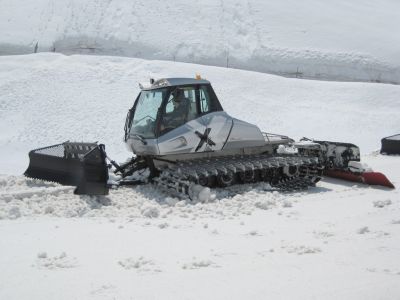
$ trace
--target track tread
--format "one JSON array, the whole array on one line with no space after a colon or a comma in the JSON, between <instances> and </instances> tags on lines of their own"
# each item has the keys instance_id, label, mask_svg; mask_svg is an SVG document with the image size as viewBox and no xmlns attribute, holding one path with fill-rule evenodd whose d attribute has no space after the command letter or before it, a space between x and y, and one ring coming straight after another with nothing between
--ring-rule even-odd
<instances>
[{"instance_id":1,"label":"track tread","mask_svg":"<svg viewBox=\"0 0 400 300\"><path fill-rule=\"evenodd\" d=\"M296 155L281 156L261 155L246 155L242 156L225 156L220 157L195 159L187 161L182 161L172 166L166 168L161 172L159 177L153 180L165 188L173 189L177 192L187 194L191 183L204 185L205 180L201 182L200 179L208 178L214 185L218 184L218 180L211 180L211 178L226 175L231 171L239 178L243 178L242 183L249 182L244 180L244 176L238 174L250 171L254 171L254 182L267 181L272 187L282 191L287 191L302 190L314 185L321 179L322 167L317 157L302 156ZM276 174L271 178L262 178L262 176L256 176L256 171L265 174ZM287 169L294 166L298 169L293 175L281 170Z\"/></svg>"}]
</instances>

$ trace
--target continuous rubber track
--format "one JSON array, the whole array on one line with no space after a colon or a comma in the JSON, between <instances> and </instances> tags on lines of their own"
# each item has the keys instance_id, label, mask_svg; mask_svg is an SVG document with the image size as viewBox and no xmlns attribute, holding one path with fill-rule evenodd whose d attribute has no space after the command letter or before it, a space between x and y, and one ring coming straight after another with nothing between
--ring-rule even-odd
<instances>
[{"instance_id":1,"label":"continuous rubber track","mask_svg":"<svg viewBox=\"0 0 400 300\"><path fill-rule=\"evenodd\" d=\"M241 156L232 156L209 158L205 158L179 162L172 166L162 170L159 177L154 179L158 184L166 188L172 189L180 193L188 194L190 184L197 184L210 187L225 187L235 184L259 182L266 182L270 184L272 188L284 191L288 191L305 189L313 185L320 180L323 168L316 157L289 155L274 156L268 155L245 155Z\"/></svg>"}]
</instances>

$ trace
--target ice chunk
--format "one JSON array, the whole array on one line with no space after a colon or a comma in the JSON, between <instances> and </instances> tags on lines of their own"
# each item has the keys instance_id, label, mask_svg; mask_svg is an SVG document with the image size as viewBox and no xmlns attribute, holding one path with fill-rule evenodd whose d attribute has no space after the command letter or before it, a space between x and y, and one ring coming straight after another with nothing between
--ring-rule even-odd
<instances>
[{"instance_id":1,"label":"ice chunk","mask_svg":"<svg viewBox=\"0 0 400 300\"><path fill-rule=\"evenodd\" d=\"M189 196L193 201L208 202L212 197L210 188L195 184L191 184L189 187Z\"/></svg>"},{"instance_id":2,"label":"ice chunk","mask_svg":"<svg viewBox=\"0 0 400 300\"><path fill-rule=\"evenodd\" d=\"M10 208L8 214L10 219L16 219L21 217L21 213L20 210L18 206L14 206Z\"/></svg>"},{"instance_id":3,"label":"ice chunk","mask_svg":"<svg viewBox=\"0 0 400 300\"><path fill-rule=\"evenodd\" d=\"M151 218L156 218L158 217L160 213L158 207L157 207L153 205L143 205L141 209L141 214L146 217Z\"/></svg>"},{"instance_id":4,"label":"ice chunk","mask_svg":"<svg viewBox=\"0 0 400 300\"><path fill-rule=\"evenodd\" d=\"M278 154L296 154L298 153L298 149L292 146L283 145L279 145L277 151Z\"/></svg>"}]
</instances>

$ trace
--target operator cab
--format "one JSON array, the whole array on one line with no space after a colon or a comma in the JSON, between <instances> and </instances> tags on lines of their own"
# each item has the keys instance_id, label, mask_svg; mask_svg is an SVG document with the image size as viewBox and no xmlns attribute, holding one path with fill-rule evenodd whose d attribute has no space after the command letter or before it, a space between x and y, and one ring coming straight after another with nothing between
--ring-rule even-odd
<instances>
[{"instance_id":1,"label":"operator cab","mask_svg":"<svg viewBox=\"0 0 400 300\"><path fill-rule=\"evenodd\" d=\"M135 101L133 108L129 111L125 128L125 141L130 137L135 137L144 141L148 139L155 139L185 124L206 114L223 110L209 81L202 79L178 78L171 78L157 80L147 87L140 85L142 90Z\"/></svg>"},{"instance_id":2,"label":"operator cab","mask_svg":"<svg viewBox=\"0 0 400 300\"><path fill-rule=\"evenodd\" d=\"M137 155L150 156L166 156L170 159L172 155L176 159L181 159L183 155L194 155L198 157L211 152L226 151L239 154L244 153L244 149L264 146L266 141L260 129L255 125L230 117L223 109L209 81L198 78L193 79L189 78L170 78L153 81L146 87L141 84L141 91L135 101L134 105L129 111L125 125L125 141L128 149Z\"/></svg>"}]
</instances>

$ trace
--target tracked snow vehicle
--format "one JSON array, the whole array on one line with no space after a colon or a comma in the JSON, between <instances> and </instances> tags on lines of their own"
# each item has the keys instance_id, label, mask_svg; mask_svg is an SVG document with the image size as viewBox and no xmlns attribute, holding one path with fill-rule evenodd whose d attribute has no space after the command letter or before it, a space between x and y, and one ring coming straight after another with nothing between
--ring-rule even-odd
<instances>
[{"instance_id":1,"label":"tracked snow vehicle","mask_svg":"<svg viewBox=\"0 0 400 300\"><path fill-rule=\"evenodd\" d=\"M234 118L224 111L209 81L198 77L194 79L188 78L167 78L140 85L141 91L127 115L124 130L124 140L129 150L134 153L134 158L120 165L110 160L120 178L115 184L138 184L144 180L133 179L138 171L149 169L149 179L160 186L180 193L189 194L191 198L203 197L210 190L201 187L226 187L236 183L268 182L273 189L288 190L303 189L316 184L320 180L324 170L330 170L337 175L341 172L357 173L357 181L364 171L352 171L351 164L360 160L358 147L352 144L305 140L298 143L286 136L262 132L257 126ZM66 142L62 144L30 151L31 163L25 175L77 186L76 193L85 194L108 194L105 145ZM371 184L377 184L372 179Z\"/></svg>"},{"instance_id":2,"label":"tracked snow vehicle","mask_svg":"<svg viewBox=\"0 0 400 300\"><path fill-rule=\"evenodd\" d=\"M287 146L294 141L286 136L264 133L256 126L232 117L224 111L209 81L201 79L175 78L158 80L147 86L142 86L142 90L127 117L125 129L125 141L129 149L137 156L132 170L136 170L135 164L146 165L150 167L154 179L159 185L192 195L191 188L194 184L211 187L217 186L224 187L237 183L248 183L258 181L266 181L275 187L282 189L304 188L317 182L320 178L322 168L316 157L287 154L294 149ZM279 148L281 153L277 153Z\"/></svg>"}]
</instances>

